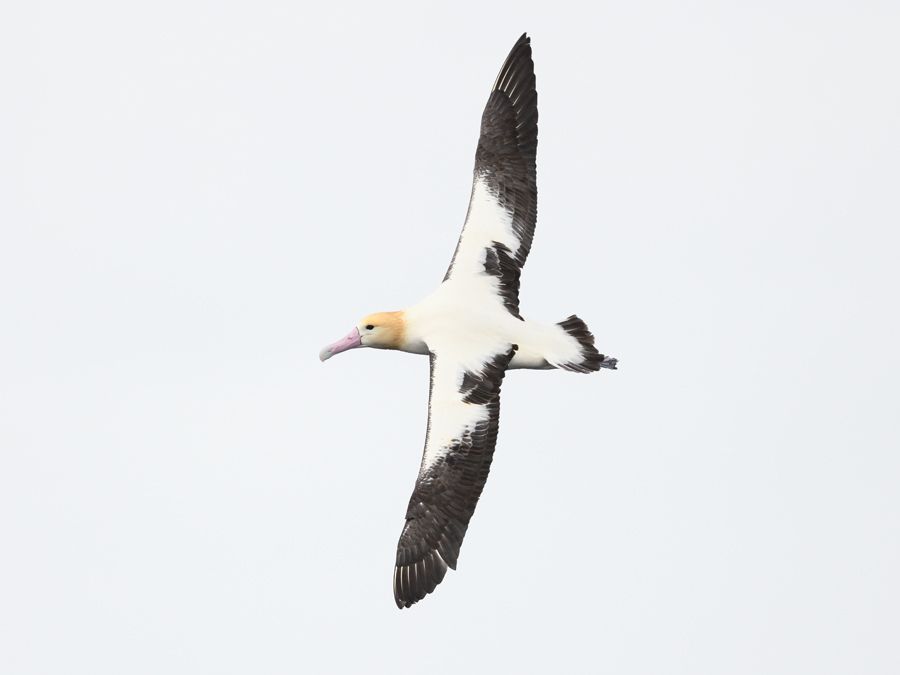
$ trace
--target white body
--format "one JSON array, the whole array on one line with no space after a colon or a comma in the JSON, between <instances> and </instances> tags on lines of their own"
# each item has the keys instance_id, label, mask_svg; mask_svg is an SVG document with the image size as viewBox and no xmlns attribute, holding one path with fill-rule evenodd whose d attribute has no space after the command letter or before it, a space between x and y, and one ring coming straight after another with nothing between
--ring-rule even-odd
<instances>
[{"instance_id":1,"label":"white body","mask_svg":"<svg viewBox=\"0 0 900 675\"><path fill-rule=\"evenodd\" d=\"M504 344L517 345L518 349L510 364L510 368L544 369L580 360L581 348L577 341L557 325L519 319L511 314L495 293L494 278L484 274L451 277L431 294L415 305L405 310L407 337L406 351L424 354L432 351L443 356L448 351L455 355L472 354L471 369L476 369L485 354Z\"/></svg>"}]
</instances>

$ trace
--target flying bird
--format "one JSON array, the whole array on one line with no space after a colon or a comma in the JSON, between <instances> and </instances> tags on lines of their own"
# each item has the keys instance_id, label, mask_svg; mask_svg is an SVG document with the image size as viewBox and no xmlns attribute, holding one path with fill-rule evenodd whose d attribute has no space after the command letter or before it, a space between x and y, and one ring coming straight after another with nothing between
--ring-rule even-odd
<instances>
[{"instance_id":1,"label":"flying bird","mask_svg":"<svg viewBox=\"0 0 900 675\"><path fill-rule=\"evenodd\" d=\"M462 541L488 476L498 432L500 387L507 369L558 369L583 373L616 368L617 360L599 353L585 323L575 315L552 325L524 319L519 313L519 277L530 250L536 222L536 161L538 109L530 38L524 33L512 48L495 81L483 113L475 160L473 183L466 219L449 267L440 286L420 302L402 311L381 312L366 316L345 337L320 351L321 361L348 350L363 347L397 350L430 356L430 380L427 429L423 456L397 549L393 581L394 599L399 608L409 607L436 589L449 568L456 569Z\"/></svg>"}]
</instances>

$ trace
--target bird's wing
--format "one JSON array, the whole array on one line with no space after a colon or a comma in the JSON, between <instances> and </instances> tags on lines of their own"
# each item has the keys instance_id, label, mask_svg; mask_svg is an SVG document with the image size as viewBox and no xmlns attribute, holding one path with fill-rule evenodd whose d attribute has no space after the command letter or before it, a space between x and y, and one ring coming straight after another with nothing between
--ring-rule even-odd
<instances>
[{"instance_id":1,"label":"bird's wing","mask_svg":"<svg viewBox=\"0 0 900 675\"><path fill-rule=\"evenodd\" d=\"M530 38L523 34L506 59L494 84L482 117L480 137L476 153L472 190L466 221L444 281L487 271L501 278L502 302L512 314L518 317L518 298L519 276L531 247L537 214L536 161L538 111Z\"/></svg>"},{"instance_id":2,"label":"bird's wing","mask_svg":"<svg viewBox=\"0 0 900 675\"><path fill-rule=\"evenodd\" d=\"M449 349L433 348L430 360L429 414L425 448L416 484L407 509L405 524L398 544L393 584L395 600L399 608L408 607L430 594L443 579L448 567L455 569L463 539L488 475L498 431L500 385L517 345L497 344L488 350L482 349L465 354L456 345Z\"/></svg>"}]
</instances>

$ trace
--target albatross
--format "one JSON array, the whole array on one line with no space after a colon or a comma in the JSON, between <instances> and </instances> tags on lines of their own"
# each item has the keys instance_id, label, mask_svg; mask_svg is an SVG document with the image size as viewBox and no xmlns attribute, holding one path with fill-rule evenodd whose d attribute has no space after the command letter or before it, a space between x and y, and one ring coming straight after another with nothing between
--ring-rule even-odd
<instances>
[{"instance_id":1,"label":"albatross","mask_svg":"<svg viewBox=\"0 0 900 675\"><path fill-rule=\"evenodd\" d=\"M586 324L576 314L552 325L522 318L519 309L520 274L530 250L536 222L536 161L538 109L530 38L524 33L513 47L494 82L481 121L470 200L465 222L450 264L441 284L420 302L404 310L374 313L363 318L346 336L319 352L322 362L341 352L363 347L398 350L430 357L428 416L424 452L398 544L393 579L394 600L399 608L409 607L432 592L444 578L448 567L455 570L462 542L488 476L498 432L500 389L507 369L559 369L583 374L616 367L617 360L600 353Z\"/></svg>"}]
</instances>

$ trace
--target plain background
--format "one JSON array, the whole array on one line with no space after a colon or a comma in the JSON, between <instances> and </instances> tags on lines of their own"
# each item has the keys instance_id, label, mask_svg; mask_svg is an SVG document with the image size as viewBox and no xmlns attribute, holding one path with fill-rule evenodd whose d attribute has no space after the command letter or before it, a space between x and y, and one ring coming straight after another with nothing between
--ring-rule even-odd
<instances>
[{"instance_id":1,"label":"plain background","mask_svg":"<svg viewBox=\"0 0 900 675\"><path fill-rule=\"evenodd\" d=\"M896 2L614 3L304 5L299 2L19 2L2 9L0 140L0 671L11 674L445 673L789 674L900 673L900 348L898 247L900 243L900 11ZM504 386L501 432L494 467L455 571L427 601L400 613L392 603L391 576L396 543L419 462L425 427L428 360L403 354L358 350L321 365L316 353L370 311L398 309L424 296L443 276L465 213L481 110L503 57L525 29L533 36L540 104L539 226L520 294L525 315L554 322L576 311L590 323L601 349L622 359L620 370L587 377L558 372L511 372Z\"/></svg>"}]
</instances>

